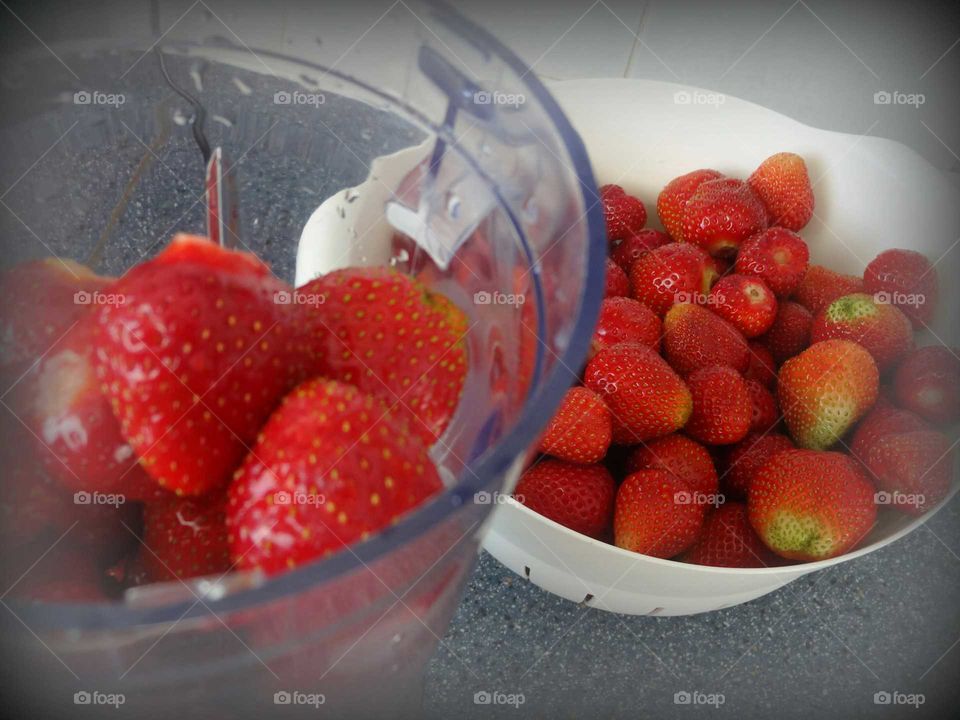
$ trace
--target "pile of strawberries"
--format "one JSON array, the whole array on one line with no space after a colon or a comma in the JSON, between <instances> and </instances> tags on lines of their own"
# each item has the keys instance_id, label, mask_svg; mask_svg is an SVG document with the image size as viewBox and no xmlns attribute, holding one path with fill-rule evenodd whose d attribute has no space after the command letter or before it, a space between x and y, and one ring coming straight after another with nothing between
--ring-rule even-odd
<instances>
[{"instance_id":1,"label":"pile of strawberries","mask_svg":"<svg viewBox=\"0 0 960 720\"><path fill-rule=\"evenodd\" d=\"M75 263L53 259L26 263L7 271L0 282L0 371L5 389L0 450L4 473L0 503L0 559L4 576L20 595L43 600L98 600L136 584L253 569L274 573L328 555L389 525L442 488L428 449L446 428L458 403L466 372L466 316L448 300L407 276L383 267L333 271L295 290L277 279L254 255L226 250L199 236L178 235L160 254L116 279L102 277Z\"/></svg>"},{"instance_id":2,"label":"pile of strawberries","mask_svg":"<svg viewBox=\"0 0 960 720\"><path fill-rule=\"evenodd\" d=\"M799 234L814 214L814 196L804 159L789 152L767 158L745 182L704 168L669 181L657 198L656 210L665 232L648 228L645 204L614 184L600 188L610 246L604 299L581 385L570 390L539 443L540 454L515 489L516 500L570 529L642 554L706 565L756 567L829 558L850 551L868 535L881 510L921 515L949 494L955 459L952 440L942 430L960 419L960 351L940 346L914 348L914 332L932 321L938 294L936 269L921 253L898 249L881 252L858 278L810 263L809 247Z\"/></svg>"}]
</instances>

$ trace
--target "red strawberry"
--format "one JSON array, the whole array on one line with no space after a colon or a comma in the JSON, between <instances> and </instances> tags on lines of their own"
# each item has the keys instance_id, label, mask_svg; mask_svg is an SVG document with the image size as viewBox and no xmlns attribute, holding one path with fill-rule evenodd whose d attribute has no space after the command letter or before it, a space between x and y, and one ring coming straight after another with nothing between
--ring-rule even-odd
<instances>
[{"instance_id":1,"label":"red strawberry","mask_svg":"<svg viewBox=\"0 0 960 720\"><path fill-rule=\"evenodd\" d=\"M721 178L702 183L685 204L682 214L682 234L684 241L698 245L714 256L731 256L736 254L742 242L751 236L767 227L766 209L760 199L744 181L729 178Z\"/></svg>"},{"instance_id":2,"label":"red strawberry","mask_svg":"<svg viewBox=\"0 0 960 720\"><path fill-rule=\"evenodd\" d=\"M777 369L776 363L771 352L763 345L756 341L750 341L748 345L750 352L750 361L747 369L744 374L745 379L756 380L766 387L771 389L775 386Z\"/></svg>"},{"instance_id":3,"label":"red strawberry","mask_svg":"<svg viewBox=\"0 0 960 720\"><path fill-rule=\"evenodd\" d=\"M197 495L224 484L280 397L303 370L307 359L297 338L298 324L288 305L277 299L290 293L253 254L226 251L204 238L179 234L159 256L132 269L112 288L125 302L99 308L96 345L98 372L125 435L146 469L161 486L178 494Z\"/></svg>"},{"instance_id":4,"label":"red strawberry","mask_svg":"<svg viewBox=\"0 0 960 720\"><path fill-rule=\"evenodd\" d=\"M776 433L770 433L763 435L752 433L737 444L731 447L726 459L726 470L723 477L725 494L729 497L746 498L748 494L750 485L754 476L765 463L778 452L796 447L787 435Z\"/></svg>"},{"instance_id":5,"label":"red strawberry","mask_svg":"<svg viewBox=\"0 0 960 720\"><path fill-rule=\"evenodd\" d=\"M872 448L880 439L889 434L898 433L906 433L931 429L920 417L909 411L897 409L879 399L875 406L863 419L858 425L849 444L850 453L862 463L866 465L869 454Z\"/></svg>"},{"instance_id":6,"label":"red strawberry","mask_svg":"<svg viewBox=\"0 0 960 720\"><path fill-rule=\"evenodd\" d=\"M310 313L308 323L314 338L321 349L318 354L325 357L325 375L357 386L361 391L377 395L412 417L411 428L431 445L442 435L456 410L466 375L466 346L467 322L465 314L445 297L428 289L415 280L391 269L369 267L338 270L314 280L298 289L304 294L323 298L323 303Z\"/></svg>"},{"instance_id":7,"label":"red strawberry","mask_svg":"<svg viewBox=\"0 0 960 720\"><path fill-rule=\"evenodd\" d=\"M632 451L627 460L626 470L629 475L642 470L663 470L676 476L685 481L690 492L705 496L715 496L718 492L718 477L714 463L707 449L700 444L683 435L672 434L637 447Z\"/></svg>"},{"instance_id":8,"label":"red strawberry","mask_svg":"<svg viewBox=\"0 0 960 720\"><path fill-rule=\"evenodd\" d=\"M768 210L770 223L795 231L802 229L808 223L814 212L815 202L812 188L805 163L802 157L793 153L781 152L766 158L749 178L748 183L761 199Z\"/></svg>"},{"instance_id":9,"label":"red strawberry","mask_svg":"<svg viewBox=\"0 0 960 720\"><path fill-rule=\"evenodd\" d=\"M609 257L606 260L605 297L630 297L631 291L629 279L625 271Z\"/></svg>"},{"instance_id":10,"label":"red strawberry","mask_svg":"<svg viewBox=\"0 0 960 720\"><path fill-rule=\"evenodd\" d=\"M779 408L775 397L763 384L756 380L746 379L745 381L751 398L752 410L750 430L754 432L765 433L773 428L779 420L780 416Z\"/></svg>"},{"instance_id":11,"label":"red strawberry","mask_svg":"<svg viewBox=\"0 0 960 720\"><path fill-rule=\"evenodd\" d=\"M648 252L671 242L670 238L666 233L650 228L646 228L625 237L612 249L610 256L612 260L622 268L625 272L629 273L630 268L635 261Z\"/></svg>"},{"instance_id":12,"label":"red strawberry","mask_svg":"<svg viewBox=\"0 0 960 720\"><path fill-rule=\"evenodd\" d=\"M865 464L876 479L877 486L881 492L877 494L878 504L885 504L912 515L922 514L941 501L949 493L955 462L955 455L950 441L944 434L934 431L915 431L903 433L889 433L878 439L869 449Z\"/></svg>"},{"instance_id":13,"label":"red strawberry","mask_svg":"<svg viewBox=\"0 0 960 720\"><path fill-rule=\"evenodd\" d=\"M558 460L546 459L528 469L521 478L514 492L515 499L532 510L572 530L594 538L601 538L608 530L612 522L616 484L607 469L601 465L581 465L566 463Z\"/></svg>"},{"instance_id":14,"label":"red strawberry","mask_svg":"<svg viewBox=\"0 0 960 720\"><path fill-rule=\"evenodd\" d=\"M697 370L688 377L687 381L693 401L693 411L684 430L694 438L709 445L722 445L735 443L743 439L751 428L753 405L746 381L734 370L728 367L712 366Z\"/></svg>"},{"instance_id":15,"label":"red strawberry","mask_svg":"<svg viewBox=\"0 0 960 720\"><path fill-rule=\"evenodd\" d=\"M764 544L749 523L746 504L737 502L727 502L717 508L706 516L700 537L696 543L683 557L684 562L711 566L749 568L777 565L777 558Z\"/></svg>"},{"instance_id":16,"label":"red strawberry","mask_svg":"<svg viewBox=\"0 0 960 720\"><path fill-rule=\"evenodd\" d=\"M748 512L750 523L768 547L781 556L794 560L813 561L835 557L852 549L871 529L876 519L873 486L849 457L840 453L797 449L782 451L773 456L754 476L749 489Z\"/></svg>"},{"instance_id":17,"label":"red strawberry","mask_svg":"<svg viewBox=\"0 0 960 720\"><path fill-rule=\"evenodd\" d=\"M608 184L600 187L599 192L603 208L608 240L613 241L622 239L642 229L646 222L647 212L642 202L637 198L627 194L619 185Z\"/></svg>"},{"instance_id":18,"label":"red strawberry","mask_svg":"<svg viewBox=\"0 0 960 720\"><path fill-rule=\"evenodd\" d=\"M665 471L659 470L642 470L628 476L621 485L617 493L614 515L614 542L618 547L658 558L670 558L689 548L698 538L704 518L705 504L689 502L690 490L684 481Z\"/></svg>"},{"instance_id":19,"label":"red strawberry","mask_svg":"<svg viewBox=\"0 0 960 720\"><path fill-rule=\"evenodd\" d=\"M157 499L166 494L140 466L133 450L121 433L121 427L101 389L94 367L93 342L96 315L88 314L78 321L42 359L29 378L31 396L27 408L27 420L39 445L38 451L48 473L72 492L80 491L123 494L128 502Z\"/></svg>"},{"instance_id":20,"label":"red strawberry","mask_svg":"<svg viewBox=\"0 0 960 720\"><path fill-rule=\"evenodd\" d=\"M931 422L948 424L960 421L960 350L951 350L945 347L931 346L918 349L908 355L898 368L894 377L894 389L898 404L917 413Z\"/></svg>"},{"instance_id":21,"label":"red strawberry","mask_svg":"<svg viewBox=\"0 0 960 720\"><path fill-rule=\"evenodd\" d=\"M718 275L715 263L703 250L688 244L671 243L655 249L644 255L634 263L630 270L630 282L634 298L647 306L662 317L680 297L706 297Z\"/></svg>"},{"instance_id":22,"label":"red strawberry","mask_svg":"<svg viewBox=\"0 0 960 720\"><path fill-rule=\"evenodd\" d=\"M736 259L736 272L743 274L756 276L764 280L770 289L780 298L788 297L801 282L809 267L809 250L807 244L795 233L783 227L772 227L747 239L742 245Z\"/></svg>"},{"instance_id":23,"label":"red strawberry","mask_svg":"<svg viewBox=\"0 0 960 720\"><path fill-rule=\"evenodd\" d=\"M814 345L782 365L778 378L778 398L790 434L799 447L822 450L834 445L873 405L878 396L879 374L875 363L869 353L859 345L847 340L827 340Z\"/></svg>"},{"instance_id":24,"label":"red strawberry","mask_svg":"<svg viewBox=\"0 0 960 720\"><path fill-rule=\"evenodd\" d=\"M682 232L682 216L685 205L702 183L722 177L721 173L710 169L701 169L678 177L670 181L661 192L657 200L657 212L662 224L667 232L675 241L680 242L684 239Z\"/></svg>"},{"instance_id":25,"label":"red strawberry","mask_svg":"<svg viewBox=\"0 0 960 720\"><path fill-rule=\"evenodd\" d=\"M778 305L774 294L760 278L737 274L723 276L713 287L708 303L716 314L730 322L747 338L756 337L766 332L772 326L777 314Z\"/></svg>"},{"instance_id":26,"label":"red strawberry","mask_svg":"<svg viewBox=\"0 0 960 720\"><path fill-rule=\"evenodd\" d=\"M777 364L781 364L788 359L795 356L809 346L813 316L807 309L797 303L786 301L779 304L777 315L772 326L759 340L770 352Z\"/></svg>"},{"instance_id":27,"label":"red strawberry","mask_svg":"<svg viewBox=\"0 0 960 720\"><path fill-rule=\"evenodd\" d=\"M893 305L876 301L874 297L866 294L852 294L835 300L820 311L814 319L811 331L811 343L832 339L846 339L858 343L869 351L881 371L886 370L913 348L912 327L907 317Z\"/></svg>"},{"instance_id":28,"label":"red strawberry","mask_svg":"<svg viewBox=\"0 0 960 720\"><path fill-rule=\"evenodd\" d=\"M820 265L811 265L795 290L792 297L794 301L805 307L811 314L815 314L838 298L855 293L860 293L864 291L864 284L861 278L850 275L842 275Z\"/></svg>"},{"instance_id":29,"label":"red strawberry","mask_svg":"<svg viewBox=\"0 0 960 720\"><path fill-rule=\"evenodd\" d=\"M318 378L302 384L285 397L262 430L253 449L236 472L228 491L227 524L232 559L241 569L258 568L272 574L329 554L384 528L442 488L440 479L419 436L411 433L407 418L390 410L381 400L341 382Z\"/></svg>"},{"instance_id":30,"label":"red strawberry","mask_svg":"<svg viewBox=\"0 0 960 720\"><path fill-rule=\"evenodd\" d=\"M683 427L691 413L691 399L689 391L680 378L657 353L646 346L635 343L625 343L602 349L588 362L584 376L584 384L604 399L614 418L613 442L619 444L634 444L671 433Z\"/></svg>"},{"instance_id":31,"label":"red strawberry","mask_svg":"<svg viewBox=\"0 0 960 720\"><path fill-rule=\"evenodd\" d=\"M605 456L611 442L612 424L610 413L601 397L586 387L575 387L568 390L558 410L548 425L540 441L539 451L569 462L587 464L599 462Z\"/></svg>"},{"instance_id":32,"label":"red strawberry","mask_svg":"<svg viewBox=\"0 0 960 720\"><path fill-rule=\"evenodd\" d=\"M70 260L50 258L21 264L0 274L0 367L9 373L18 376L47 351L73 324L90 311L95 295L105 289L112 280L95 274L88 268Z\"/></svg>"},{"instance_id":33,"label":"red strawberry","mask_svg":"<svg viewBox=\"0 0 960 720\"><path fill-rule=\"evenodd\" d=\"M864 287L866 292L883 297L903 311L917 328L922 327L930 323L936 311L939 293L937 271L923 254L915 251L899 249L892 249L880 253L867 267L864 274Z\"/></svg>"},{"instance_id":34,"label":"red strawberry","mask_svg":"<svg viewBox=\"0 0 960 720\"><path fill-rule=\"evenodd\" d=\"M604 298L601 307L600 314L591 344L592 351L597 351L605 347L624 342L637 342L648 346L659 352L662 332L662 324L660 318L647 307L630 298L622 297Z\"/></svg>"},{"instance_id":35,"label":"red strawberry","mask_svg":"<svg viewBox=\"0 0 960 720\"><path fill-rule=\"evenodd\" d=\"M742 335L733 325L704 307L690 304L679 304L671 308L664 320L664 355L671 366L682 375L687 375L698 369L715 365L729 366L739 372L745 371L749 365L749 347Z\"/></svg>"},{"instance_id":36,"label":"red strawberry","mask_svg":"<svg viewBox=\"0 0 960 720\"><path fill-rule=\"evenodd\" d=\"M203 498L179 498L174 496L165 500L148 504L144 512L143 547L139 553L147 582L157 582L210 575L223 575L231 569L230 553L225 522L226 510L226 497L218 492Z\"/></svg>"}]
</instances>

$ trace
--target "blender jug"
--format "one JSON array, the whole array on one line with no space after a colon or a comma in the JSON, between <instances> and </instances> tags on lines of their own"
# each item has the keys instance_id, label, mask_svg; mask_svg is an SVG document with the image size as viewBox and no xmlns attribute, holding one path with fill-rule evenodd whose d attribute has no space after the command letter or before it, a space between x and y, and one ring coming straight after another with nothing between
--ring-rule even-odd
<instances>
[{"instance_id":1,"label":"blender jug","mask_svg":"<svg viewBox=\"0 0 960 720\"><path fill-rule=\"evenodd\" d=\"M205 232L203 140L229 159L239 249L257 253L280 279L299 283L338 267L387 264L415 276L444 293L468 315L468 374L457 414L430 453L446 483L442 493L379 534L327 558L271 578L249 572L141 587L100 603L38 600L18 591L58 555L50 547L71 542L70 533L24 549L16 571L3 573L5 693L18 711L73 717L96 716L104 703L137 717L258 717L267 712L342 717L417 717L423 667L440 640L476 558L479 534L500 490L512 488L535 440L583 362L603 292L606 245L601 209L584 147L558 107L527 66L483 30L443 4L427 2L355 8L357 17L337 9L281 3L245 8L154 3L141 19L125 4L63 7L59 12L24 12L21 19L44 43L8 24L4 32L2 212L3 266L50 255L86 263L99 273L117 276L157 252L175 231ZM250 28L269 29L272 23L285 27L266 49L245 40ZM4 436L4 482L18 449ZM18 378L4 379L4 398L14 391Z\"/></svg>"}]
</instances>

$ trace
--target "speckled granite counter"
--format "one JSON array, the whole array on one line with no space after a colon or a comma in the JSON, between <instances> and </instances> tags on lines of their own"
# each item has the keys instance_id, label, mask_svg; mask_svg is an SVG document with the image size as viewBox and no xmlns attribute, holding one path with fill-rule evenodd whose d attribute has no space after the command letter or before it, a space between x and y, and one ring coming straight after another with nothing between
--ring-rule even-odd
<instances>
[{"instance_id":1,"label":"speckled granite counter","mask_svg":"<svg viewBox=\"0 0 960 720\"><path fill-rule=\"evenodd\" d=\"M744 718L956 717L960 710L960 498L956 498L925 526L897 543L860 559L809 575L770 595L742 606L697 616L666 618L620 616L585 608L542 591L484 553L452 623L427 671L424 711L429 718L685 718L692 714Z\"/></svg>"}]
</instances>

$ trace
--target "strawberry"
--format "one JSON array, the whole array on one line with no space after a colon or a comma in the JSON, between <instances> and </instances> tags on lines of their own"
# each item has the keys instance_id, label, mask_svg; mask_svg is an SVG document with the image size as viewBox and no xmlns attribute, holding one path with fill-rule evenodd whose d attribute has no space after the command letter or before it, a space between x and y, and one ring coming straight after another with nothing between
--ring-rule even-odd
<instances>
[{"instance_id":1,"label":"strawberry","mask_svg":"<svg viewBox=\"0 0 960 720\"><path fill-rule=\"evenodd\" d=\"M708 514L705 518L700 536L692 548L684 554L682 559L686 562L702 565L725 567L751 568L777 565L777 558L764 544L749 523L746 504L738 502L726 502Z\"/></svg>"},{"instance_id":2,"label":"strawberry","mask_svg":"<svg viewBox=\"0 0 960 720\"><path fill-rule=\"evenodd\" d=\"M690 198L704 182L717 179L722 177L721 173L710 169L701 169L680 176L670 181L664 188L658 196L656 209L661 222L667 233L677 242L683 241L682 226L682 216L685 205Z\"/></svg>"},{"instance_id":3,"label":"strawberry","mask_svg":"<svg viewBox=\"0 0 960 720\"><path fill-rule=\"evenodd\" d=\"M786 435L775 433L761 434L751 433L739 443L731 447L726 458L726 470L723 476L725 494L729 497L738 498L746 498L754 475L771 457L784 450L796 448L794 444Z\"/></svg>"},{"instance_id":4,"label":"strawberry","mask_svg":"<svg viewBox=\"0 0 960 720\"><path fill-rule=\"evenodd\" d=\"M680 378L655 351L646 346L635 343L623 343L600 350L588 363L584 375L584 384L604 399L614 418L613 442L619 444L634 444L672 433L684 426L690 415L692 402L689 390Z\"/></svg>"},{"instance_id":5,"label":"strawberry","mask_svg":"<svg viewBox=\"0 0 960 720\"><path fill-rule=\"evenodd\" d=\"M864 283L860 277L840 274L820 265L811 265L794 291L792 298L795 302L805 307L810 313L814 315L838 298L851 294L864 292Z\"/></svg>"},{"instance_id":6,"label":"strawberry","mask_svg":"<svg viewBox=\"0 0 960 720\"><path fill-rule=\"evenodd\" d=\"M793 560L814 561L838 556L852 549L871 529L876 518L873 486L849 457L841 453L796 449L779 452L769 459L754 476L750 485L747 506L750 523L766 545L779 555Z\"/></svg>"},{"instance_id":7,"label":"strawberry","mask_svg":"<svg viewBox=\"0 0 960 720\"><path fill-rule=\"evenodd\" d=\"M260 568L272 574L329 554L382 529L441 489L441 482L421 437L412 433L406 416L390 410L381 400L342 382L317 378L301 384L287 395L262 429L255 446L238 469L229 488L226 521L232 561L242 569Z\"/></svg>"},{"instance_id":8,"label":"strawberry","mask_svg":"<svg viewBox=\"0 0 960 720\"><path fill-rule=\"evenodd\" d=\"M601 397L586 387L575 387L568 390L558 410L548 425L540 441L539 451L569 462L587 464L599 462L605 456L611 442L612 424L610 413Z\"/></svg>"},{"instance_id":9,"label":"strawberry","mask_svg":"<svg viewBox=\"0 0 960 720\"><path fill-rule=\"evenodd\" d=\"M869 351L881 371L886 370L913 348L913 334L910 322L906 316L893 305L877 301L874 296L858 293L839 298L822 309L814 319L811 329L811 343L829 339L844 339L851 340L861 345Z\"/></svg>"},{"instance_id":10,"label":"strawberry","mask_svg":"<svg viewBox=\"0 0 960 720\"><path fill-rule=\"evenodd\" d=\"M0 367L8 374L19 376L34 362L44 355L63 334L84 315L90 313L95 296L106 288L112 280L95 274L92 270L76 262L54 258L23 263L0 274Z\"/></svg>"},{"instance_id":11,"label":"strawberry","mask_svg":"<svg viewBox=\"0 0 960 720\"><path fill-rule=\"evenodd\" d=\"M647 212L642 202L637 198L627 194L619 185L610 184L599 187L600 199L602 203L607 234L609 241L621 240L631 234L643 229L647 219Z\"/></svg>"},{"instance_id":12,"label":"strawberry","mask_svg":"<svg viewBox=\"0 0 960 720\"><path fill-rule=\"evenodd\" d=\"M720 178L702 183L685 204L681 215L683 240L700 246L713 256L732 256L736 254L742 242L752 235L765 229L767 225L767 214L763 204L748 184L740 180L729 178Z\"/></svg>"},{"instance_id":13,"label":"strawberry","mask_svg":"<svg viewBox=\"0 0 960 720\"><path fill-rule=\"evenodd\" d=\"M753 405L746 381L732 368L720 366L712 366L699 369L688 376L687 381L693 401L693 410L684 430L694 438L709 445L723 445L735 443L743 439L750 430L753 413Z\"/></svg>"},{"instance_id":14,"label":"strawberry","mask_svg":"<svg viewBox=\"0 0 960 720\"><path fill-rule=\"evenodd\" d=\"M862 346L847 340L827 340L811 346L801 354L787 361L780 369L778 380L778 398L790 434L799 447L823 450L833 445L867 412L878 398L879 372L870 354Z\"/></svg>"},{"instance_id":15,"label":"strawberry","mask_svg":"<svg viewBox=\"0 0 960 720\"><path fill-rule=\"evenodd\" d=\"M648 346L659 352L662 332L662 324L660 318L646 306L630 298L622 297L613 297L603 299L600 312L590 348L595 352L605 347L624 342L637 342Z\"/></svg>"},{"instance_id":16,"label":"strawberry","mask_svg":"<svg viewBox=\"0 0 960 720\"><path fill-rule=\"evenodd\" d=\"M749 365L749 348L741 333L731 324L706 308L696 305L683 303L673 306L664 318L664 354L669 364L679 373L685 376L699 369L715 365L729 366L739 372L745 371Z\"/></svg>"},{"instance_id":17,"label":"strawberry","mask_svg":"<svg viewBox=\"0 0 960 720\"><path fill-rule=\"evenodd\" d=\"M889 434L899 434L932 429L917 415L908 411L898 409L886 403L881 399L876 404L858 425L852 436L849 446L851 454L866 466L871 448L882 438Z\"/></svg>"},{"instance_id":18,"label":"strawberry","mask_svg":"<svg viewBox=\"0 0 960 720\"><path fill-rule=\"evenodd\" d=\"M225 522L226 497L218 492L203 498L180 498L173 496L161 501L148 504L144 512L143 546L140 555L147 582L157 582L210 575L223 575L231 570L230 553Z\"/></svg>"},{"instance_id":19,"label":"strawberry","mask_svg":"<svg viewBox=\"0 0 960 720\"><path fill-rule=\"evenodd\" d=\"M688 244L671 243L652 250L637 260L630 269L630 282L634 298L647 306L661 317L678 301L678 297L706 297L718 275L715 263L703 250Z\"/></svg>"},{"instance_id":20,"label":"strawberry","mask_svg":"<svg viewBox=\"0 0 960 720\"><path fill-rule=\"evenodd\" d=\"M716 314L730 322L747 338L754 338L766 332L772 326L777 314L778 304L774 295L761 278L738 274L730 274L722 277L713 287L708 302Z\"/></svg>"},{"instance_id":21,"label":"strawberry","mask_svg":"<svg viewBox=\"0 0 960 720\"><path fill-rule=\"evenodd\" d=\"M412 278L388 268L367 267L334 271L303 286L299 290L308 296L323 298L323 303L309 313L308 327L319 349L316 354L326 358L324 375L357 386L361 391L377 395L412 418L411 428L431 445L443 434L456 409L466 375L466 337L468 329L465 314L443 295L431 291Z\"/></svg>"},{"instance_id":22,"label":"strawberry","mask_svg":"<svg viewBox=\"0 0 960 720\"><path fill-rule=\"evenodd\" d=\"M111 289L126 301L97 309L95 336L97 371L125 436L159 485L178 494L198 495L224 484L281 396L302 371L306 356L296 336L299 325L291 311L299 307L276 300L290 293L254 255L224 250L204 238L179 234L159 256L132 269Z\"/></svg>"},{"instance_id":23,"label":"strawberry","mask_svg":"<svg viewBox=\"0 0 960 720\"><path fill-rule=\"evenodd\" d=\"M809 248L799 235L783 227L771 227L749 238L743 243L737 256L735 266L738 273L755 276L762 279L778 298L786 298L798 287L809 267Z\"/></svg>"},{"instance_id":24,"label":"strawberry","mask_svg":"<svg viewBox=\"0 0 960 720\"><path fill-rule=\"evenodd\" d=\"M900 249L891 249L881 253L867 265L863 279L865 291L883 298L895 305L908 316L915 327L920 328L930 323L936 311L939 293L939 285L936 269L924 255L915 251Z\"/></svg>"},{"instance_id":25,"label":"strawberry","mask_svg":"<svg viewBox=\"0 0 960 720\"><path fill-rule=\"evenodd\" d=\"M671 242L670 238L666 233L650 228L646 228L625 237L611 250L610 258L629 274L630 268L635 261L648 252Z\"/></svg>"},{"instance_id":26,"label":"strawberry","mask_svg":"<svg viewBox=\"0 0 960 720\"><path fill-rule=\"evenodd\" d=\"M897 403L934 423L948 424L960 421L960 349L952 350L945 347L930 346L918 349L907 355L896 371L893 382Z\"/></svg>"},{"instance_id":27,"label":"strawberry","mask_svg":"<svg viewBox=\"0 0 960 720\"><path fill-rule=\"evenodd\" d=\"M523 474L514 492L515 499L536 512L572 530L597 539L603 537L611 525L613 514L616 485L611 475L604 466L571 464L558 460L546 459L534 465Z\"/></svg>"},{"instance_id":28,"label":"strawberry","mask_svg":"<svg viewBox=\"0 0 960 720\"><path fill-rule=\"evenodd\" d=\"M768 211L770 224L797 231L806 226L813 214L815 205L814 195L805 163L802 157L793 153L783 152L772 155L764 160L749 178L748 182L750 186L762 200Z\"/></svg>"},{"instance_id":29,"label":"strawberry","mask_svg":"<svg viewBox=\"0 0 960 720\"><path fill-rule=\"evenodd\" d=\"M748 345L750 352L750 361L744 375L746 380L756 380L766 387L771 389L775 386L776 380L777 366L772 354L765 346L756 341L750 341Z\"/></svg>"},{"instance_id":30,"label":"strawberry","mask_svg":"<svg viewBox=\"0 0 960 720\"><path fill-rule=\"evenodd\" d=\"M165 493L140 466L133 450L121 433L121 427L101 389L94 366L93 341L96 317L89 313L78 321L42 359L29 376L30 398L26 412L28 424L39 445L38 451L48 473L72 492L79 491L123 494L128 502L161 498Z\"/></svg>"},{"instance_id":31,"label":"strawberry","mask_svg":"<svg viewBox=\"0 0 960 720\"><path fill-rule=\"evenodd\" d=\"M718 494L718 476L713 460L705 447L684 435L672 434L635 447L627 459L626 470L629 475L642 470L663 470L672 474L685 481L690 492L706 496Z\"/></svg>"},{"instance_id":32,"label":"strawberry","mask_svg":"<svg viewBox=\"0 0 960 720\"><path fill-rule=\"evenodd\" d=\"M765 433L772 429L778 422L780 417L780 411L775 397L763 384L756 380L750 379L745 380L751 400L752 409L750 429L751 432Z\"/></svg>"},{"instance_id":33,"label":"strawberry","mask_svg":"<svg viewBox=\"0 0 960 720\"><path fill-rule=\"evenodd\" d=\"M688 548L698 539L705 512L704 503L690 502L690 490L686 483L674 475L662 470L642 470L627 476L617 492L614 515L614 542L618 547L658 558L672 558Z\"/></svg>"},{"instance_id":34,"label":"strawberry","mask_svg":"<svg viewBox=\"0 0 960 720\"><path fill-rule=\"evenodd\" d=\"M940 432L923 430L901 433L889 433L879 438L869 449L866 459L866 465L876 479L877 486L881 492L877 497L878 503L885 504L912 515L921 515L941 501L949 492L955 464L955 455L950 440Z\"/></svg>"},{"instance_id":35,"label":"strawberry","mask_svg":"<svg viewBox=\"0 0 960 720\"><path fill-rule=\"evenodd\" d=\"M605 297L609 298L614 297L629 297L631 294L630 281L625 271L609 257L606 260L605 293Z\"/></svg>"},{"instance_id":36,"label":"strawberry","mask_svg":"<svg viewBox=\"0 0 960 720\"><path fill-rule=\"evenodd\" d=\"M813 321L813 316L806 308L794 302L786 301L779 304L777 315L772 326L759 340L769 351L777 364L781 364L788 359L800 353L810 344L810 334Z\"/></svg>"}]
</instances>

